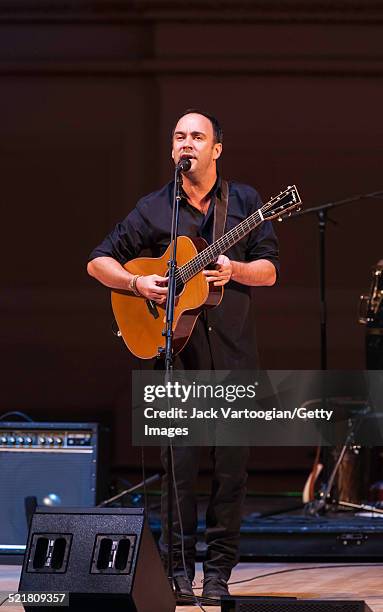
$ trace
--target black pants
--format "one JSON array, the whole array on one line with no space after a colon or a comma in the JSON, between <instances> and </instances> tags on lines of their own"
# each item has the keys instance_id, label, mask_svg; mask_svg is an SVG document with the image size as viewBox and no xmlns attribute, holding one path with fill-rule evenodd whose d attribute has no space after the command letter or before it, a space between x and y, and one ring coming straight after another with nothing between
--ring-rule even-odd
<instances>
[{"instance_id":1,"label":"black pants","mask_svg":"<svg viewBox=\"0 0 383 612\"><path fill-rule=\"evenodd\" d=\"M248 447L215 447L210 450L214 468L210 498L206 514L206 532L207 556L203 566L205 576L218 576L228 580L232 569L238 560L238 553L240 533L241 511L246 492L247 466L249 451ZM197 524L197 504L195 488L198 472L200 447L173 447L174 466L183 528L186 563L189 577L194 579L194 567ZM167 548L167 448L162 448L161 457L165 472L162 482L162 531L160 546L162 557L166 560ZM173 537L174 575L183 573L180 531L175 502L173 508Z\"/></svg>"},{"instance_id":2,"label":"black pants","mask_svg":"<svg viewBox=\"0 0 383 612\"><path fill-rule=\"evenodd\" d=\"M246 494L247 466L249 451L248 447L224 447L216 446L211 448L211 457L213 464L213 473L210 498L206 514L206 530L207 556L203 566L205 576L218 576L227 580L238 559L242 505ZM197 503L195 488L198 472L200 447L174 447L173 452L175 474L183 528L186 563L189 577L194 579L195 550L197 526ZM175 359L174 369L196 370L213 370L212 348L209 341L206 317L201 314L196 323L192 337L186 347ZM162 523L162 534L160 540L161 555L166 562L167 548L167 472L167 448L163 447L161 453L161 459L165 474L162 480L161 515ZM180 531L175 499L173 509L173 543L174 575L183 574Z\"/></svg>"}]
</instances>

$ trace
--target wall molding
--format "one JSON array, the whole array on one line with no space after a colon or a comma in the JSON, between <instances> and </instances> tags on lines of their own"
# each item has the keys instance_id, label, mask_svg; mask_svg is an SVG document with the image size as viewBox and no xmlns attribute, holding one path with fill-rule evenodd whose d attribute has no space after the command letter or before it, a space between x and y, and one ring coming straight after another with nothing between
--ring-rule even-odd
<instances>
[{"instance_id":1,"label":"wall molding","mask_svg":"<svg viewBox=\"0 0 383 612\"><path fill-rule=\"evenodd\" d=\"M265 1L243 0L80 0L74 2L59 0L0 0L0 23L91 23L116 24L140 22L219 23L252 23L299 24L375 25L383 23L383 3L371 0L269 0Z\"/></svg>"},{"instance_id":2,"label":"wall molding","mask_svg":"<svg viewBox=\"0 0 383 612\"><path fill-rule=\"evenodd\" d=\"M146 59L126 61L60 61L34 61L0 62L0 76L7 77L77 77L133 78L159 75L164 76L242 76L276 77L357 78L375 79L383 77L383 56L360 58L362 57L327 56L321 59L314 55L310 57L283 56L262 58L249 56L236 58L224 57L211 58L205 57L203 63L197 58Z\"/></svg>"}]
</instances>

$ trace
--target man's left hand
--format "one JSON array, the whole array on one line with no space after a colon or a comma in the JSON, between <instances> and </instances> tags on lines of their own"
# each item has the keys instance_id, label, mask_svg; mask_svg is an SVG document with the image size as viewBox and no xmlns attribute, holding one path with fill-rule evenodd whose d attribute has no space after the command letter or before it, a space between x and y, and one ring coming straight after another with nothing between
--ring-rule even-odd
<instances>
[{"instance_id":1,"label":"man's left hand","mask_svg":"<svg viewBox=\"0 0 383 612\"><path fill-rule=\"evenodd\" d=\"M207 282L213 282L214 286L222 286L229 282L232 275L232 264L230 260L227 256L223 255L219 255L215 265L215 269L204 270L203 273L205 275Z\"/></svg>"}]
</instances>

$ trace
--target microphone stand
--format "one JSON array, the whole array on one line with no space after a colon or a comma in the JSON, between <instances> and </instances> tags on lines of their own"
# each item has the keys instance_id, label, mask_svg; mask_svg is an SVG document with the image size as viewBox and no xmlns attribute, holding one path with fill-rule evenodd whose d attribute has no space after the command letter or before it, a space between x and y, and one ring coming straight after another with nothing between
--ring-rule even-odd
<instances>
[{"instance_id":1,"label":"microphone stand","mask_svg":"<svg viewBox=\"0 0 383 612\"><path fill-rule=\"evenodd\" d=\"M165 338L165 349L159 349L159 357L164 355L165 361L165 384L171 381L173 368L173 327L175 303L177 289L176 280L177 260L176 262L179 213L179 205L181 198L182 176L181 172L186 171L190 169L191 163L189 159L184 158L175 166L172 220L170 241L171 245L170 258L168 262L168 295L166 305L166 322L163 334ZM173 533L172 529L173 517L173 490L174 484L173 463L173 450L170 442L167 448L167 534L168 551L167 558L168 580L173 591L174 589L173 560Z\"/></svg>"},{"instance_id":2,"label":"microphone stand","mask_svg":"<svg viewBox=\"0 0 383 612\"><path fill-rule=\"evenodd\" d=\"M168 265L168 295L166 305L166 323L165 328L162 334L165 338L165 347L164 351L165 363L165 369L167 373L173 369L173 329L174 313L176 293L176 278L177 260L176 262L179 213L179 205L181 198L182 177L181 170L184 168L177 163L175 170L172 218L171 233L170 237L171 243L170 258L167 263ZM190 169L190 160L181 160L188 161Z\"/></svg>"},{"instance_id":3,"label":"microphone stand","mask_svg":"<svg viewBox=\"0 0 383 612\"><path fill-rule=\"evenodd\" d=\"M383 199L383 190L366 194L361 194L333 202L328 203L315 207L291 214L289 218L293 218L300 217L307 214L316 214L318 218L319 240L319 268L320 290L320 337L321 341L320 360L321 370L327 370L327 313L326 290L326 237L327 221L329 220L335 224L337 223L328 217L328 211L333 208L348 204L365 199Z\"/></svg>"}]
</instances>

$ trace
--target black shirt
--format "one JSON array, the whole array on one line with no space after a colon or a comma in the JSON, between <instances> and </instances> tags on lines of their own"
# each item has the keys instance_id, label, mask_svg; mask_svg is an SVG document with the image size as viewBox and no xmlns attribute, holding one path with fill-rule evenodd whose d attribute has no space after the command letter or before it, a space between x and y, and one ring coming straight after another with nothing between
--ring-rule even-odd
<instances>
[{"instance_id":1,"label":"black shirt","mask_svg":"<svg viewBox=\"0 0 383 612\"><path fill-rule=\"evenodd\" d=\"M224 288L224 298L217 308L205 311L199 317L189 342L179 356L174 366L189 369L253 369L259 366L256 343L253 293L254 289L231 280ZM89 259L104 256L112 257L122 264L138 256L145 249L149 249L153 257L161 256L169 245L172 214L173 188L174 183L170 182L161 189L141 198L135 208L92 252ZM225 253L231 260L245 262L261 259L266 259L272 262L279 274L278 244L271 222L264 222L253 230ZM203 236L210 244L213 238L215 196L220 187L220 178L212 189L211 202L206 216L188 202L185 195L180 201L179 234L191 237ZM250 186L229 181L229 198L225 232L230 230L258 209L262 204L257 191Z\"/></svg>"}]
</instances>

